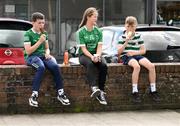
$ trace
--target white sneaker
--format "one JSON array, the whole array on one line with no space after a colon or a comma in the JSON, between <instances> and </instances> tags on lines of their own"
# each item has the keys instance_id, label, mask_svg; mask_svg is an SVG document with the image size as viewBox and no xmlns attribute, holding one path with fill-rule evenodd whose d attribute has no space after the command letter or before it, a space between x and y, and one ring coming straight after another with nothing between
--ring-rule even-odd
<instances>
[{"instance_id":1,"label":"white sneaker","mask_svg":"<svg viewBox=\"0 0 180 126\"><path fill-rule=\"evenodd\" d=\"M63 105L70 105L70 102L66 95L63 93L62 95L58 95L57 98Z\"/></svg>"},{"instance_id":2,"label":"white sneaker","mask_svg":"<svg viewBox=\"0 0 180 126\"><path fill-rule=\"evenodd\" d=\"M91 87L92 92L91 97L98 97L96 96L100 95L100 89L96 86L92 86L94 87Z\"/></svg>"},{"instance_id":3,"label":"white sneaker","mask_svg":"<svg viewBox=\"0 0 180 126\"><path fill-rule=\"evenodd\" d=\"M100 104L107 105L107 100L106 102L105 95L104 96L105 92L101 91L100 93L101 94L96 97L96 98L99 102Z\"/></svg>"},{"instance_id":4,"label":"white sneaker","mask_svg":"<svg viewBox=\"0 0 180 126\"><path fill-rule=\"evenodd\" d=\"M31 96L29 99L29 105L34 107L38 107L37 97L35 96Z\"/></svg>"}]
</instances>

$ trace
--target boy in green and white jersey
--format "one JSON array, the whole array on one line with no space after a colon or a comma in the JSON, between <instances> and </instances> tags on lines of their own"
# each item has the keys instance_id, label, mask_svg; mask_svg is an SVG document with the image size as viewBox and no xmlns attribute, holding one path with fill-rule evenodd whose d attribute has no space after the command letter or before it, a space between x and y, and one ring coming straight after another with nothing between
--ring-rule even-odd
<instances>
[{"instance_id":1,"label":"boy in green and white jersey","mask_svg":"<svg viewBox=\"0 0 180 126\"><path fill-rule=\"evenodd\" d=\"M146 48L145 50L144 42L141 37L141 35L135 32L137 24L137 20L136 18L132 16L128 16L125 21L125 26L126 30L122 36L120 38L118 48L118 52L120 56L121 54L121 58L123 62L123 64L131 66L133 68L132 79L132 91L133 101L136 102L141 102L138 91L138 82L140 70L140 65L144 66L149 72L150 89L150 93L154 101L159 102L160 100L158 92L156 90L156 76L155 67L148 59L143 56L142 55L146 53Z\"/></svg>"},{"instance_id":2,"label":"boy in green and white jersey","mask_svg":"<svg viewBox=\"0 0 180 126\"><path fill-rule=\"evenodd\" d=\"M33 27L26 32L24 36L25 60L26 59L27 64L35 68L36 72L33 79L32 92L32 93L29 99L29 105L34 107L38 107L38 103L37 99L41 81L46 68L52 73L55 81L55 83L57 94L57 99L64 105L70 105L69 99L66 96L63 87L63 83L61 74L59 70L59 67L55 59L50 53L48 41L48 37L47 32L43 30L44 28L45 22L45 18L43 14L38 12L36 12L32 14L32 21Z\"/></svg>"}]
</instances>

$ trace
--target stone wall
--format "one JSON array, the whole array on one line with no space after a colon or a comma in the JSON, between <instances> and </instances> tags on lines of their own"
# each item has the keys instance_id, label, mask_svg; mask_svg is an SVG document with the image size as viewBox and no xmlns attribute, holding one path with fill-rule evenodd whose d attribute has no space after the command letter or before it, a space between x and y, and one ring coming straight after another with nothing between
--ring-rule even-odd
<instances>
[{"instance_id":1,"label":"stone wall","mask_svg":"<svg viewBox=\"0 0 180 126\"><path fill-rule=\"evenodd\" d=\"M30 67L22 65L0 65L0 113L47 113L70 112L81 112L104 111L134 110L141 109L180 109L180 63L156 63L157 83L157 88L159 92L162 99L161 103L156 103L152 101L151 97L149 97L149 90L148 73L146 69L142 68L141 70L139 82L139 89L142 100L143 99L142 103L136 104L133 103L131 97L131 76L132 70L130 67L119 64L108 64L108 72L106 86L106 93L108 104L108 106L100 105L97 100L90 98L90 89L86 81L86 74L85 69L81 66L65 66L59 65L61 70L62 75L64 79L64 87L67 94L71 102L71 106L64 106L59 103L56 98L56 94L52 75L47 70L44 76L39 94L39 108L33 108L28 105L28 99L31 94L32 80L35 71Z\"/></svg>"}]
</instances>

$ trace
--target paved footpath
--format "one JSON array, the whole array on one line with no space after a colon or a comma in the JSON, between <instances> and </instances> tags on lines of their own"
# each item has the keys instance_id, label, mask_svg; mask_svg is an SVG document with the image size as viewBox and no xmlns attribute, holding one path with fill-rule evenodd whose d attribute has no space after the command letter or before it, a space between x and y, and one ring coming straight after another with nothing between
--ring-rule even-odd
<instances>
[{"instance_id":1,"label":"paved footpath","mask_svg":"<svg viewBox=\"0 0 180 126\"><path fill-rule=\"evenodd\" d=\"M53 114L36 114L16 115L18 114L12 115L0 115L0 126L180 126L180 110L162 110L156 111L158 110L154 111L131 111L113 112L109 112L89 113L73 113Z\"/></svg>"}]
</instances>

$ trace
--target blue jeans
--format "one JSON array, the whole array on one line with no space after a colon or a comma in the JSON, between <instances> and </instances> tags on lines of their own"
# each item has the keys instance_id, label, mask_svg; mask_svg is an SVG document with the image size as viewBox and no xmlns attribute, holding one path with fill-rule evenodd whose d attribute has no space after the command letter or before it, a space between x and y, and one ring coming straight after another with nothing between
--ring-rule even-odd
<instances>
[{"instance_id":1,"label":"blue jeans","mask_svg":"<svg viewBox=\"0 0 180 126\"><path fill-rule=\"evenodd\" d=\"M35 91L39 91L41 81L46 68L52 73L54 78L56 89L58 90L63 88L62 77L60 72L59 67L54 57L53 57L49 59L45 59L45 57L35 56L29 56L27 59L27 64L35 68L36 70L36 71L33 81L32 90Z\"/></svg>"}]
</instances>

